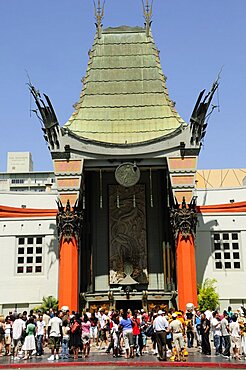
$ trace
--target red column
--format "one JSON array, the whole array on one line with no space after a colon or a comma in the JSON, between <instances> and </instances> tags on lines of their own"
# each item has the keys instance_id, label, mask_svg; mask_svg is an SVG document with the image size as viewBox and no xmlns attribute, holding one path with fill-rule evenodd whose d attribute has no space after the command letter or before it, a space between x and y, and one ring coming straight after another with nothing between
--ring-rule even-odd
<instances>
[{"instance_id":1,"label":"red column","mask_svg":"<svg viewBox=\"0 0 246 370\"><path fill-rule=\"evenodd\" d=\"M197 307L197 291L196 268L195 252L194 237L191 235L186 238L182 237L181 233L179 232L176 249L177 271L178 297L179 309L185 311L187 303L192 303Z\"/></svg>"},{"instance_id":2,"label":"red column","mask_svg":"<svg viewBox=\"0 0 246 370\"><path fill-rule=\"evenodd\" d=\"M70 310L78 311L78 298L79 294L78 290L79 286L78 281L78 248L76 239L74 237L69 241L64 241L63 237L60 244L60 251L59 274L59 291L58 295L59 303L59 309L63 306L68 306Z\"/></svg>"}]
</instances>

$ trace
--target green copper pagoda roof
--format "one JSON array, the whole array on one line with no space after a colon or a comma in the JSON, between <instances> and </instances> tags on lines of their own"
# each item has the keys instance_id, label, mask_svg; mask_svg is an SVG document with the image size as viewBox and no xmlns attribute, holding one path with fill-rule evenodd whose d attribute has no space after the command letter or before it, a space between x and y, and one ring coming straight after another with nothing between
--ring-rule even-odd
<instances>
[{"instance_id":1,"label":"green copper pagoda roof","mask_svg":"<svg viewBox=\"0 0 246 370\"><path fill-rule=\"evenodd\" d=\"M160 63L159 54L151 34L147 37L145 28L124 26L116 28L103 29L100 37L96 36L92 48L89 53L90 58L86 75L83 81L83 88L79 101L75 106L75 110L65 127L77 135L88 140L114 144L135 144L163 137L172 133L185 123L176 111L173 103L169 97L165 82L165 78Z\"/></svg>"}]
</instances>

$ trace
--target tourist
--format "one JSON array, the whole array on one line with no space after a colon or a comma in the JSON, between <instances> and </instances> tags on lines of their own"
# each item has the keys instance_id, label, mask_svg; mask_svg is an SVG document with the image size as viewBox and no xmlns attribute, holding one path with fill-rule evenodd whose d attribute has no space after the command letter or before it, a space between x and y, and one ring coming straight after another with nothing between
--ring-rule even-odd
<instances>
[{"instance_id":1,"label":"tourist","mask_svg":"<svg viewBox=\"0 0 246 370\"><path fill-rule=\"evenodd\" d=\"M48 325L48 329L49 347L51 351L51 356L47 359L50 361L58 360L59 358L59 351L63 333L62 332L62 320L58 317L57 316L57 312L52 310L53 317L50 320Z\"/></svg>"},{"instance_id":2,"label":"tourist","mask_svg":"<svg viewBox=\"0 0 246 370\"><path fill-rule=\"evenodd\" d=\"M107 319L107 317L102 308L99 309L98 318L98 326L99 334L98 332L99 345L98 349L103 349L103 343L105 343L105 347L106 349L108 345L106 333Z\"/></svg>"},{"instance_id":3,"label":"tourist","mask_svg":"<svg viewBox=\"0 0 246 370\"><path fill-rule=\"evenodd\" d=\"M90 335L92 343L96 343L96 346L98 346L98 319L95 314L94 311L92 314L91 312L90 323L91 321Z\"/></svg>"},{"instance_id":4,"label":"tourist","mask_svg":"<svg viewBox=\"0 0 246 370\"><path fill-rule=\"evenodd\" d=\"M241 330L241 339L242 351L242 355L243 353L246 361L246 318L244 313L243 316L241 319L240 332Z\"/></svg>"},{"instance_id":5,"label":"tourist","mask_svg":"<svg viewBox=\"0 0 246 370\"><path fill-rule=\"evenodd\" d=\"M24 342L22 349L25 353L23 360L26 360L30 358L33 351L37 350L36 349L35 337L36 327L34 323L34 318L32 317L30 317L26 328L26 334Z\"/></svg>"},{"instance_id":6,"label":"tourist","mask_svg":"<svg viewBox=\"0 0 246 370\"><path fill-rule=\"evenodd\" d=\"M122 318L120 320L119 324L119 329L123 331L123 337L125 348L126 354L125 356L127 359L135 357L134 356L134 345L132 327L132 320L128 317L128 313L127 312L123 312L122 314Z\"/></svg>"},{"instance_id":7,"label":"tourist","mask_svg":"<svg viewBox=\"0 0 246 370\"><path fill-rule=\"evenodd\" d=\"M81 326L82 330L82 336L83 354L86 359L89 355L90 351L90 335L91 323L87 315L88 314L84 314L82 318L82 322Z\"/></svg>"},{"instance_id":8,"label":"tourist","mask_svg":"<svg viewBox=\"0 0 246 370\"><path fill-rule=\"evenodd\" d=\"M196 346L199 347L201 346L201 335L200 331L201 325L201 314L199 310L197 309L195 309L195 320L194 331L194 335L196 342Z\"/></svg>"},{"instance_id":9,"label":"tourist","mask_svg":"<svg viewBox=\"0 0 246 370\"><path fill-rule=\"evenodd\" d=\"M112 323L111 334L113 346L113 357L120 357L120 349L119 324L119 316L116 316L116 315L112 317Z\"/></svg>"},{"instance_id":10,"label":"tourist","mask_svg":"<svg viewBox=\"0 0 246 370\"><path fill-rule=\"evenodd\" d=\"M177 319L177 314L173 312L172 317L173 321L169 324L170 331L172 332L173 336L173 340L174 346L176 350L176 358L174 358L178 361L181 361L181 356L185 346L184 343L183 333L184 334L183 326L180 320Z\"/></svg>"},{"instance_id":11,"label":"tourist","mask_svg":"<svg viewBox=\"0 0 246 370\"><path fill-rule=\"evenodd\" d=\"M4 346L5 340L4 342L5 336L5 323L4 325L5 319L4 321L4 316L0 316L0 356L1 358L3 356L2 351Z\"/></svg>"},{"instance_id":12,"label":"tourist","mask_svg":"<svg viewBox=\"0 0 246 370\"><path fill-rule=\"evenodd\" d=\"M21 348L23 344L24 339L25 327L26 329L25 323L22 319L20 314L18 314L16 319L13 323L12 327L13 341L13 348L12 352L13 354L14 360L18 360L20 359L18 355L18 353Z\"/></svg>"},{"instance_id":13,"label":"tourist","mask_svg":"<svg viewBox=\"0 0 246 370\"><path fill-rule=\"evenodd\" d=\"M211 328L213 335L214 344L215 348L215 355L220 355L222 352L222 346L221 335L222 337L221 330L220 314L216 311L215 310L212 314L211 324Z\"/></svg>"},{"instance_id":14,"label":"tourist","mask_svg":"<svg viewBox=\"0 0 246 370\"><path fill-rule=\"evenodd\" d=\"M240 360L240 350L241 346L240 333L240 329L239 324L237 320L237 316L235 315L234 314L231 318L232 322L229 324L229 328L231 335L231 344L233 351L233 355L234 359L236 359Z\"/></svg>"},{"instance_id":15,"label":"tourist","mask_svg":"<svg viewBox=\"0 0 246 370\"><path fill-rule=\"evenodd\" d=\"M136 351L136 356L139 357L140 355L140 351L142 354L142 346L143 348L142 342L142 338L140 335L140 319L138 316L138 312L136 309L132 318L132 330L134 343L134 347Z\"/></svg>"},{"instance_id":16,"label":"tourist","mask_svg":"<svg viewBox=\"0 0 246 370\"><path fill-rule=\"evenodd\" d=\"M140 328L141 334L140 332L142 344L142 350L140 352L141 356L143 353L147 353L147 339L146 330L148 326L146 319L146 315L142 315L142 319L140 324ZM148 316L147 317L148 319Z\"/></svg>"},{"instance_id":17,"label":"tourist","mask_svg":"<svg viewBox=\"0 0 246 370\"><path fill-rule=\"evenodd\" d=\"M45 339L46 326L45 322L43 319L43 315L41 314L40 313L36 322L37 326L36 336L37 340L37 356L42 356L44 352L43 349L44 337Z\"/></svg>"},{"instance_id":18,"label":"tourist","mask_svg":"<svg viewBox=\"0 0 246 370\"><path fill-rule=\"evenodd\" d=\"M229 323L232 322L232 318L233 314L232 307L230 306L229 305L227 310L228 316L228 321Z\"/></svg>"},{"instance_id":19,"label":"tourist","mask_svg":"<svg viewBox=\"0 0 246 370\"><path fill-rule=\"evenodd\" d=\"M230 352L231 342L230 338L229 321L228 322L229 317L227 311L224 311L223 313L223 317L221 321L221 329L222 339L222 343L224 347L224 351L222 352L222 356L229 359L230 357Z\"/></svg>"},{"instance_id":20,"label":"tourist","mask_svg":"<svg viewBox=\"0 0 246 370\"><path fill-rule=\"evenodd\" d=\"M4 338L5 336L5 354L6 356L10 356L11 355L10 351L10 347L12 340L12 327L11 320L10 316L7 316L5 320L5 324L4 328L5 332Z\"/></svg>"},{"instance_id":21,"label":"tourist","mask_svg":"<svg viewBox=\"0 0 246 370\"><path fill-rule=\"evenodd\" d=\"M74 359L78 359L79 348L83 347L82 346L81 331L81 321L80 317L78 313L75 313L75 316L71 319L70 324L70 345L74 355Z\"/></svg>"},{"instance_id":22,"label":"tourist","mask_svg":"<svg viewBox=\"0 0 246 370\"><path fill-rule=\"evenodd\" d=\"M209 338L210 328L210 320L206 317L205 313L202 313L201 318L201 332L202 344L201 342L202 348L202 353L206 355L211 355L211 350Z\"/></svg>"},{"instance_id":23,"label":"tourist","mask_svg":"<svg viewBox=\"0 0 246 370\"><path fill-rule=\"evenodd\" d=\"M156 334L156 339L159 357L158 357L160 361L165 361L167 360L166 351L166 332L168 328L168 322L164 316L164 312L162 310L158 310L158 315L155 319L153 323L153 328Z\"/></svg>"},{"instance_id":24,"label":"tourist","mask_svg":"<svg viewBox=\"0 0 246 370\"><path fill-rule=\"evenodd\" d=\"M69 345L70 333L70 329L68 320L64 320L62 326L62 345L61 358L64 359L68 359L69 357Z\"/></svg>"}]
</instances>

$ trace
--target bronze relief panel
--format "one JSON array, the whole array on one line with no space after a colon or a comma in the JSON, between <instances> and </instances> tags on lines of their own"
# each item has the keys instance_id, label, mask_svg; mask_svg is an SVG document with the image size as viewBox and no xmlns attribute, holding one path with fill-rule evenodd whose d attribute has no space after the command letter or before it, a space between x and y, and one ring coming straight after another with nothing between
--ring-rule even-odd
<instances>
[{"instance_id":1,"label":"bronze relief panel","mask_svg":"<svg viewBox=\"0 0 246 370\"><path fill-rule=\"evenodd\" d=\"M144 284L148 283L147 259L146 224L145 185L136 185L128 188L118 185L109 185L109 247L110 269L110 284L129 285L140 284Z\"/></svg>"}]
</instances>

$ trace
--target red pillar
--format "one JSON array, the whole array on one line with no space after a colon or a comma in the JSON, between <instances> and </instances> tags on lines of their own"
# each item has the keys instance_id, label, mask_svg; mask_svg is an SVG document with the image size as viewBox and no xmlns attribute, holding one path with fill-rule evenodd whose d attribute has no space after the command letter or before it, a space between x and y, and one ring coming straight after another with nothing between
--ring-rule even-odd
<instances>
[{"instance_id":1,"label":"red pillar","mask_svg":"<svg viewBox=\"0 0 246 370\"><path fill-rule=\"evenodd\" d=\"M194 237L191 235L186 238L183 237L179 231L176 249L177 271L178 297L179 309L185 311L187 303L192 303L197 307L197 290L196 267L195 252Z\"/></svg>"},{"instance_id":2,"label":"red pillar","mask_svg":"<svg viewBox=\"0 0 246 370\"><path fill-rule=\"evenodd\" d=\"M78 298L79 294L78 290L79 286L78 281L78 250L77 241L75 237L71 237L70 241L66 241L63 237L60 244L60 251L59 274L59 291L58 295L59 303L59 309L63 306L68 306L71 311L78 311Z\"/></svg>"}]
</instances>

